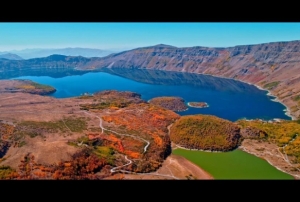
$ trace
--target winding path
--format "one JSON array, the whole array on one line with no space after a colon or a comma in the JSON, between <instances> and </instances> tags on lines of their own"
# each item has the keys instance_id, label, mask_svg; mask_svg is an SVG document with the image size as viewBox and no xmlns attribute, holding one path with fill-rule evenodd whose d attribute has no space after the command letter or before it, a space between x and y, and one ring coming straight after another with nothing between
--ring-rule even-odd
<instances>
[{"instance_id":1,"label":"winding path","mask_svg":"<svg viewBox=\"0 0 300 202\"><path fill-rule=\"evenodd\" d=\"M104 128L102 124L102 120L99 116L91 114L85 111L83 112L87 114L88 114L88 115L97 117L98 118L100 122L99 121L99 126L101 129L103 134L104 130L105 130L116 134L122 136L128 136L133 138L136 139L146 142L147 144L144 148L144 152L142 153L145 153L150 144L151 143L143 138L132 135L126 134L122 134L115 131Z\"/></svg>"},{"instance_id":2,"label":"winding path","mask_svg":"<svg viewBox=\"0 0 300 202\"><path fill-rule=\"evenodd\" d=\"M115 167L110 170L111 173L120 172L126 173L128 174L147 175L151 175L164 177L176 179L180 179L176 177L175 177L169 168L167 167L170 172L173 175L167 175L156 173L141 173L133 172L120 169L131 164L134 162L125 155L125 160L129 162L125 164L124 165ZM128 134L122 134L115 131L104 128L102 124L103 122L102 118L99 117L99 116L89 113L85 111L79 111L91 116L93 116L99 119L99 127L100 127L102 131L101 132L103 135L104 130L107 131L114 133L121 136L126 136L131 137L135 139L140 140L146 143L145 147L144 148L144 152L142 153L146 153L150 143L149 141L143 138ZM36 112L24 110L19 110L14 112L27 113L35 113L36 115ZM67 142L64 140L58 140L60 141L55 140L57 141L53 141L50 143L59 142ZM84 143L82 142L77 144L80 146L83 146L81 145L87 146L86 144L82 144ZM64 124L69 131L72 132L68 126L67 126L64 121ZM53 111L51 112L55 112L57 111ZM169 128L171 125L167 128L169 129Z\"/></svg>"},{"instance_id":3,"label":"winding path","mask_svg":"<svg viewBox=\"0 0 300 202\"><path fill-rule=\"evenodd\" d=\"M175 179L180 179L176 177L175 177L171 171L172 175L167 175L155 173L141 173L133 172L125 170L119 169L132 164L133 161L130 158L129 160L126 154L125 156L125 160L129 162L125 164L120 166L115 167L110 170L111 173L120 172L121 172L129 174L146 175L153 175L158 176L167 177ZM107 131L114 133L121 136L128 136L133 138L136 139L143 141L147 143L145 147L144 148L144 153L146 152L148 147L149 147L150 143L148 140L146 140L143 138L132 135L126 134L122 134L115 131L104 128L102 124L103 121L102 120L99 116L89 113L85 111L83 111L84 113L89 115L92 116L97 117L99 120L99 126L101 129L103 134L104 130Z\"/></svg>"}]
</instances>

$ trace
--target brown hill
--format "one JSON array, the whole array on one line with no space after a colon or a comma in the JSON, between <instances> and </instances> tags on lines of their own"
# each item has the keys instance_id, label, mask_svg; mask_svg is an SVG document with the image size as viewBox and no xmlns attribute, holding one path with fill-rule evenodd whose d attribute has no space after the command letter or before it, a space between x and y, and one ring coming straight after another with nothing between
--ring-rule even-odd
<instances>
[{"instance_id":1,"label":"brown hill","mask_svg":"<svg viewBox=\"0 0 300 202\"><path fill-rule=\"evenodd\" d=\"M174 111L183 111L188 109L184 102L183 98L179 97L171 97L165 96L163 97L157 97L150 100L149 99L149 103L159 106L160 106L167 109Z\"/></svg>"},{"instance_id":2,"label":"brown hill","mask_svg":"<svg viewBox=\"0 0 300 202\"><path fill-rule=\"evenodd\" d=\"M235 124L227 120L219 118L215 116L207 115L190 115L188 116L183 116L173 124L170 131L170 135L171 141L180 146L190 149L194 149L216 151L228 151L233 149L237 147L241 140L240 131L239 127Z\"/></svg>"}]
</instances>

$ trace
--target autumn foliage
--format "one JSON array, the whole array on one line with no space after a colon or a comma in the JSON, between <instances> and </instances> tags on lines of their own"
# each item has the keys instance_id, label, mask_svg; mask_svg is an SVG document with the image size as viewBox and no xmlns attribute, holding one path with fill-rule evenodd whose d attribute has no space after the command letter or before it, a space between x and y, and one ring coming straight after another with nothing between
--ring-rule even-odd
<instances>
[{"instance_id":1,"label":"autumn foliage","mask_svg":"<svg viewBox=\"0 0 300 202\"><path fill-rule=\"evenodd\" d=\"M147 140L151 143L144 154L144 147L146 146L146 142L140 139L135 139L131 137L124 137L122 141L124 148L124 153L134 159L138 158L141 160L137 160L132 164L125 168L130 171L139 172L148 172L156 170L160 166L163 161L171 152L170 140L167 127L180 117L179 115L171 111L155 105L144 103L137 104L132 104L125 108L113 114L110 114L102 117L105 122L119 126L116 130L124 134L130 134L143 139Z\"/></svg>"},{"instance_id":2,"label":"autumn foliage","mask_svg":"<svg viewBox=\"0 0 300 202\"><path fill-rule=\"evenodd\" d=\"M49 165L36 163L33 153L24 154L16 171L10 168L10 172L15 174L3 174L4 178L21 179L56 179L60 180L79 179L102 179L118 173L119 172L112 173L110 169L129 163L125 157L131 160L132 164L122 167L122 170L141 173L151 172L157 170L162 164L165 159L171 152L171 142L168 133L168 127L181 117L173 111L157 106L148 103L140 98L140 94L129 92L103 91L91 96L91 100L84 100L85 105L80 107L86 110L98 120L96 116L101 117L104 130L93 130L90 128L91 124L88 120L93 118L85 119L77 118L72 119L65 118L62 120L45 122L27 121L18 122L15 128L9 128L1 133L2 137L11 136L15 139L23 139L28 135L32 138L45 134L50 136L52 133L79 132L83 135L68 139L67 144L75 147L78 152L71 156L66 160ZM66 131L67 129L66 124L71 131ZM117 178L122 178L122 174Z\"/></svg>"},{"instance_id":3,"label":"autumn foliage","mask_svg":"<svg viewBox=\"0 0 300 202\"><path fill-rule=\"evenodd\" d=\"M10 140L13 134L14 130L14 126L7 124L1 123L0 121L0 159L4 156L9 148L12 144L13 142Z\"/></svg>"},{"instance_id":4,"label":"autumn foliage","mask_svg":"<svg viewBox=\"0 0 300 202\"><path fill-rule=\"evenodd\" d=\"M180 146L191 149L207 150L214 151L228 151L233 149L237 147L240 142L241 137L239 133L240 131L239 127L235 124L227 120L219 118L215 116L209 115L191 115L187 116L183 116L171 127L170 136L172 141Z\"/></svg>"},{"instance_id":5,"label":"autumn foliage","mask_svg":"<svg viewBox=\"0 0 300 202\"><path fill-rule=\"evenodd\" d=\"M19 171L14 170L9 167L0 167L0 179L46 179L69 180L94 179L101 179L111 175L107 167L107 163L104 158L100 158L87 149L83 149L73 155L70 161L58 162L60 163L49 165L45 165L37 164L34 159L34 155L30 153L26 154L21 160L19 166ZM100 175L95 174L101 171L105 171Z\"/></svg>"},{"instance_id":6,"label":"autumn foliage","mask_svg":"<svg viewBox=\"0 0 300 202\"><path fill-rule=\"evenodd\" d=\"M83 150L73 155L72 158L74 160L67 162L61 162L57 165L54 168L53 178L56 179L65 179L63 180L70 179L100 179L99 176L96 176L95 173L99 172L107 163L105 159L103 158L99 158L94 154L90 152L87 150Z\"/></svg>"},{"instance_id":7,"label":"autumn foliage","mask_svg":"<svg viewBox=\"0 0 300 202\"><path fill-rule=\"evenodd\" d=\"M169 97L165 96L163 97L157 97L150 100L149 103L153 104L154 105L160 106L167 109L174 111L183 111L187 109L188 109L183 98L179 97Z\"/></svg>"}]
</instances>

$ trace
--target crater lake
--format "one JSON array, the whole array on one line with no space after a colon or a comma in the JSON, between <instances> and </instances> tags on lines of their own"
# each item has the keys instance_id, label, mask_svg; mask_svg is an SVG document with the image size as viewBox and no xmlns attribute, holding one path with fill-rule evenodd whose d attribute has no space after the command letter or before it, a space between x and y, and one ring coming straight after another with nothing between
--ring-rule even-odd
<instances>
[{"instance_id":1,"label":"crater lake","mask_svg":"<svg viewBox=\"0 0 300 202\"><path fill-rule=\"evenodd\" d=\"M269 120L275 118L290 120L292 119L285 114L286 108L283 104L274 101L275 97L267 95L267 91L259 89L255 86L232 79L220 78L208 75L165 71L138 69L126 69L116 68L112 69L106 68L98 72L92 72L70 71L59 69L48 69L44 70L34 70L19 72L11 72L1 76L0 79L27 79L56 88L56 92L50 95L56 98L63 98L79 96L85 93L93 93L105 90L132 91L141 94L143 100L149 100L152 98L162 96L178 96L183 98L186 104L189 102L205 102L210 106L206 108L198 108L188 107L188 111L176 112L181 115L204 114L214 115L231 121L235 121L242 118L251 119L258 119Z\"/></svg>"}]
</instances>

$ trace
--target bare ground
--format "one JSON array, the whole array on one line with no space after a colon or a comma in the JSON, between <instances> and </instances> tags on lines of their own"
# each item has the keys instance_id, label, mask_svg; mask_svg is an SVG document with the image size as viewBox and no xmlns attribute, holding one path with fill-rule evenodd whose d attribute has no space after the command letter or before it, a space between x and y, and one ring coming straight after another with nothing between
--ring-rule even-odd
<instances>
[{"instance_id":1,"label":"bare ground","mask_svg":"<svg viewBox=\"0 0 300 202\"><path fill-rule=\"evenodd\" d=\"M153 180L160 180L158 179L169 180L167 179L174 180L194 179L203 180L210 180L214 178L208 173L196 165L189 161L183 157L172 154L164 161L164 162L161 168L159 168L156 172L144 174L123 174L123 179L138 180L144 179ZM158 176L160 175L165 175L163 176Z\"/></svg>"},{"instance_id":2,"label":"bare ground","mask_svg":"<svg viewBox=\"0 0 300 202\"><path fill-rule=\"evenodd\" d=\"M0 120L3 120L7 123L14 124L21 121L56 121L64 117L85 117L84 113L74 113L79 110L79 103L86 102L85 100L79 99L54 99L56 98L17 92L19 93L0 93ZM68 140L74 140L83 135L85 133L67 132L65 133L55 133L43 134L43 136L39 136L32 138L26 135L25 140L26 144L21 147L15 147L11 146L1 162L0 165L9 165L13 168L17 169L21 159L25 154L30 153L34 154L37 163L48 164L57 163L62 160L69 160L71 155L78 151L78 148L70 146L66 144ZM98 120L88 119L88 125L92 127L93 125L98 126ZM70 130L67 127L66 125L66 130Z\"/></svg>"}]
</instances>

